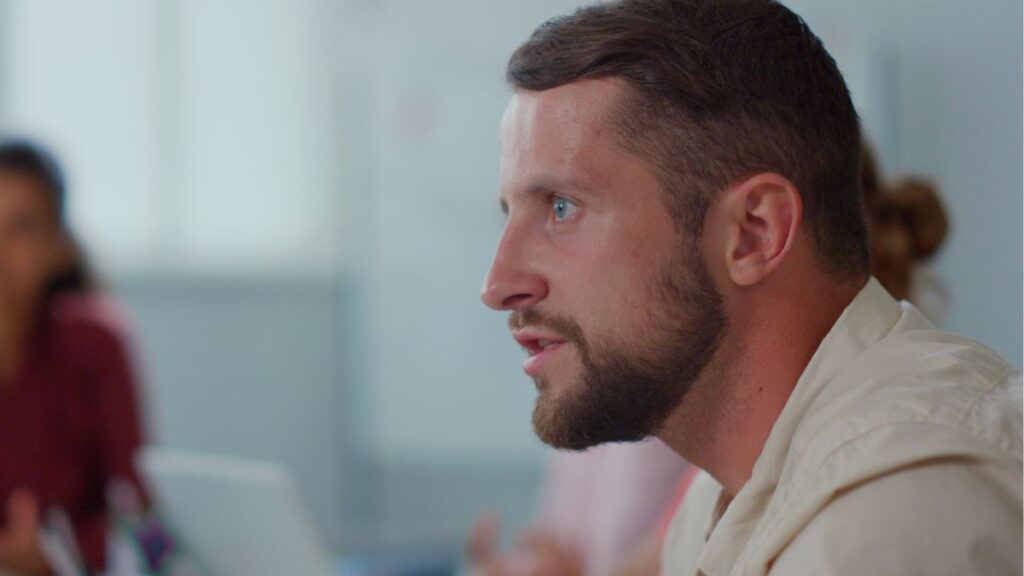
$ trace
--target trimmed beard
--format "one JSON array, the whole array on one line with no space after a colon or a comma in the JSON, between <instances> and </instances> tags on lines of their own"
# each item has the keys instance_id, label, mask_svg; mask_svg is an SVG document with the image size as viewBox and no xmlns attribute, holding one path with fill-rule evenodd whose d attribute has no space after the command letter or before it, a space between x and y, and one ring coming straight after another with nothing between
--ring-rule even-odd
<instances>
[{"instance_id":1,"label":"trimmed beard","mask_svg":"<svg viewBox=\"0 0 1024 576\"><path fill-rule=\"evenodd\" d=\"M515 327L534 325L550 328L575 346L581 360L582 370L576 382L557 395L542 375L534 379L539 392L533 413L533 426L540 439L551 447L580 451L603 443L639 441L654 433L681 402L714 356L725 333L727 324L720 295L715 288L702 258L698 256L692 265L678 261L668 266L652 284L650 322L647 338L633 346L624 346L609 339L587 338L577 323L569 317L543 315L532 309L511 314L509 325Z\"/></svg>"}]
</instances>

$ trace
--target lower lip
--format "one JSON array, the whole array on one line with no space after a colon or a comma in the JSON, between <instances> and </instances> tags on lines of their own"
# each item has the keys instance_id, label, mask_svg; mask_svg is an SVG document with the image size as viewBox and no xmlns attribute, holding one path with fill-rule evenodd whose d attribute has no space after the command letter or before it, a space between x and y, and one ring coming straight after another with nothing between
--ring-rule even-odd
<instances>
[{"instance_id":1,"label":"lower lip","mask_svg":"<svg viewBox=\"0 0 1024 576\"><path fill-rule=\"evenodd\" d=\"M551 357L565 345L564 341L547 347L540 352L529 357L523 362L523 369L526 374L532 377L538 376L543 369L545 364L550 361Z\"/></svg>"}]
</instances>

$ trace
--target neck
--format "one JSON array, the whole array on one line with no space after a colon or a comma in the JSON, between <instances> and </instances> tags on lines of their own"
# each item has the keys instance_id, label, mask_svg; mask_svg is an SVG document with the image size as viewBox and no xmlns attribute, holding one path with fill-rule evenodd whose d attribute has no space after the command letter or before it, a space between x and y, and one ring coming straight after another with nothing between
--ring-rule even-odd
<instances>
[{"instance_id":1,"label":"neck","mask_svg":"<svg viewBox=\"0 0 1024 576\"><path fill-rule=\"evenodd\" d=\"M746 302L729 310L729 332L713 359L680 405L667 419L658 436L684 458L708 472L721 484L728 495L734 496L746 483L774 425L811 358L844 309L856 295L862 285L839 287L832 285L810 286L804 283L795 294L814 294L814 302L801 298L780 298L778 293L747 297Z\"/></svg>"},{"instance_id":2,"label":"neck","mask_svg":"<svg viewBox=\"0 0 1024 576\"><path fill-rule=\"evenodd\" d=\"M38 307L35 303L28 305L16 305L0 300L0 388L4 388L10 383L21 363L27 342L31 332Z\"/></svg>"}]
</instances>

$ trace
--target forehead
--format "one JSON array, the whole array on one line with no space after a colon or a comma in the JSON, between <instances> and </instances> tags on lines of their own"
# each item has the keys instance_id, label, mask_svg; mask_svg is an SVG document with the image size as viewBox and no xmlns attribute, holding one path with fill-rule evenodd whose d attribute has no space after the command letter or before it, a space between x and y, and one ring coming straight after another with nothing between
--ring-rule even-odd
<instances>
[{"instance_id":1,"label":"forehead","mask_svg":"<svg viewBox=\"0 0 1024 576\"><path fill-rule=\"evenodd\" d=\"M49 212L53 210L52 199L46 191L37 180L29 176L15 171L0 169L0 207L6 210L32 211Z\"/></svg>"},{"instance_id":2,"label":"forehead","mask_svg":"<svg viewBox=\"0 0 1024 576\"><path fill-rule=\"evenodd\" d=\"M621 160L622 152L618 147L614 127L614 115L624 89L618 80L581 81L539 92L520 90L514 94L505 111L501 127L503 194L515 191L520 185L551 181L585 186L601 180L617 158Z\"/></svg>"}]
</instances>

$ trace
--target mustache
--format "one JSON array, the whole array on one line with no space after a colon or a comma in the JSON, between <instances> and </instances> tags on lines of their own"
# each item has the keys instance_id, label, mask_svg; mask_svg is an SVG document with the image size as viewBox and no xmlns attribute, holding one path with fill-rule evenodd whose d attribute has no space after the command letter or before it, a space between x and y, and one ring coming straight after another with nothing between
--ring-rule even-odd
<instances>
[{"instance_id":1,"label":"mustache","mask_svg":"<svg viewBox=\"0 0 1024 576\"><path fill-rule=\"evenodd\" d=\"M546 328L557 333L567 341L579 344L584 344L583 333L578 323L566 316L544 314L532 308L522 311L514 311L509 315L508 325L510 329L521 329L529 326L533 326Z\"/></svg>"}]
</instances>

